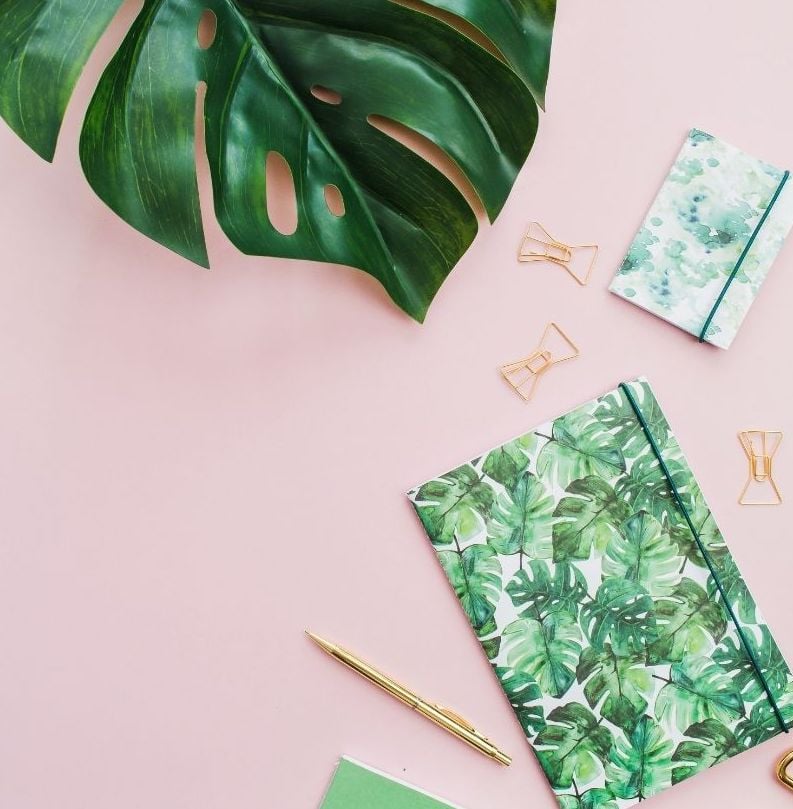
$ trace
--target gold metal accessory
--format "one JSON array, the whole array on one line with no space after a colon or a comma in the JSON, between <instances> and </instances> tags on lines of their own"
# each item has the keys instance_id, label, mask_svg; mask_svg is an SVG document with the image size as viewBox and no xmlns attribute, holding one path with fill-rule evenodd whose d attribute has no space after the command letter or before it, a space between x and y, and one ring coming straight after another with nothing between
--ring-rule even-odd
<instances>
[{"instance_id":1,"label":"gold metal accessory","mask_svg":"<svg viewBox=\"0 0 793 809\"><path fill-rule=\"evenodd\" d=\"M539 222L533 221L529 225L521 242L518 254L518 261L525 262L545 261L553 263L564 268L579 285L587 286L592 273L599 248L596 244L576 245L568 245L554 238ZM591 260L581 276L573 267L573 259L576 251L591 251Z\"/></svg>"},{"instance_id":2,"label":"gold metal accessory","mask_svg":"<svg viewBox=\"0 0 793 809\"><path fill-rule=\"evenodd\" d=\"M467 721L451 710L426 701L403 685L375 669L367 663L344 649L321 638L306 630L306 635L328 654L424 716L492 759L506 766L511 763L511 758L500 750L491 742L481 734Z\"/></svg>"},{"instance_id":3,"label":"gold metal accessory","mask_svg":"<svg viewBox=\"0 0 793 809\"><path fill-rule=\"evenodd\" d=\"M500 370L505 379L518 394L526 401L530 401L533 396L540 377L554 365L578 357L580 352L576 345L555 322L549 322L545 328L539 346L531 355L517 362L502 366ZM563 349L562 353L556 352L552 343L557 343L559 348Z\"/></svg>"},{"instance_id":4,"label":"gold metal accessory","mask_svg":"<svg viewBox=\"0 0 793 809\"><path fill-rule=\"evenodd\" d=\"M793 777L790 776L787 771L789 766L793 763L793 750L783 756L778 763L776 772L778 780L784 785L793 790Z\"/></svg>"},{"instance_id":5,"label":"gold metal accessory","mask_svg":"<svg viewBox=\"0 0 793 809\"><path fill-rule=\"evenodd\" d=\"M782 496L773 478L773 459L783 438L783 433L779 431L753 430L747 430L739 433L739 439L749 462L749 473L747 481L738 501L742 505L778 505L782 503ZM750 487L757 494L749 495Z\"/></svg>"}]
</instances>

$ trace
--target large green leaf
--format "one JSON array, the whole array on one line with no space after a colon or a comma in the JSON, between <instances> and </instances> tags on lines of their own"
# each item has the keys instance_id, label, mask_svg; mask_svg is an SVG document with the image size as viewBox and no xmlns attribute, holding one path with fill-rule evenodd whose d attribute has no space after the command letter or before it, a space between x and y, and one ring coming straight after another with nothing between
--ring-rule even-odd
<instances>
[{"instance_id":1,"label":"large green leaf","mask_svg":"<svg viewBox=\"0 0 793 809\"><path fill-rule=\"evenodd\" d=\"M590 558L593 552L602 553L616 529L629 515L629 509L622 499L617 498L611 486L599 477L590 476L572 482L566 489L567 495L560 500L554 513L557 519L553 527L553 557L555 561Z\"/></svg>"},{"instance_id":2,"label":"large green leaf","mask_svg":"<svg viewBox=\"0 0 793 809\"><path fill-rule=\"evenodd\" d=\"M538 117L532 92L541 100L547 75L554 0L430 0L422 8L450 12L481 30L502 58L461 33L460 27L386 0L147 0L102 77L85 118L80 150L84 172L98 195L133 227L199 264L208 264L200 213L195 164L196 87L206 81L203 118L216 215L227 236L245 253L320 260L357 266L377 278L399 306L420 321L443 280L474 238L478 221L464 197L440 171L371 123L373 115L411 129L446 153L470 180L491 220L499 213L534 141ZM0 0L0 115L44 158L52 157L66 105L82 67L122 0ZM295 188L298 224L291 236L278 231L267 216L265 164L269 154L278 152L290 166ZM197 30L205 9L214 12L218 33L209 48L199 45ZM326 187L334 185L344 201L344 214L336 216L326 201ZM330 89L342 103L329 103L317 85Z\"/></svg>"},{"instance_id":3,"label":"large green leaf","mask_svg":"<svg viewBox=\"0 0 793 809\"><path fill-rule=\"evenodd\" d=\"M501 564L493 549L487 545L478 544L467 547L460 553L453 551L441 551L438 555L441 563L462 605L465 612L475 629L482 627L492 618L501 592Z\"/></svg>"},{"instance_id":4,"label":"large green leaf","mask_svg":"<svg viewBox=\"0 0 793 809\"><path fill-rule=\"evenodd\" d=\"M618 737L612 750L606 770L606 779L612 792L619 798L627 800L634 799L643 800L656 794L671 785L673 744L665 734L663 728L650 717L645 715L640 720L629 737Z\"/></svg>"},{"instance_id":5,"label":"large green leaf","mask_svg":"<svg viewBox=\"0 0 793 809\"><path fill-rule=\"evenodd\" d=\"M739 638L727 635L713 653L713 658L730 676L735 687L739 690L744 701L752 702L766 695L753 663ZM774 697L777 701L781 700L787 687L790 674L787 664L771 634L767 626L760 626L760 642L756 637L752 628L744 627L744 633Z\"/></svg>"},{"instance_id":6,"label":"large green leaf","mask_svg":"<svg viewBox=\"0 0 793 809\"><path fill-rule=\"evenodd\" d=\"M505 654L508 666L518 671L527 673L538 683L543 692L556 698L563 696L575 680L575 670L581 649L581 636L578 624L563 613L548 615L541 621L530 618L521 618L511 623L505 628L502 638L502 654Z\"/></svg>"},{"instance_id":7,"label":"large green leaf","mask_svg":"<svg viewBox=\"0 0 793 809\"><path fill-rule=\"evenodd\" d=\"M499 679L507 697L526 735L530 739L545 727L542 691L536 681L526 673L507 667L495 666L494 669Z\"/></svg>"},{"instance_id":8,"label":"large green leaf","mask_svg":"<svg viewBox=\"0 0 793 809\"><path fill-rule=\"evenodd\" d=\"M494 480L502 484L508 489L514 488L520 476L529 466L531 452L539 440L532 432L522 437L496 448L487 454L482 467L484 472Z\"/></svg>"},{"instance_id":9,"label":"large green leaf","mask_svg":"<svg viewBox=\"0 0 793 809\"><path fill-rule=\"evenodd\" d=\"M648 660L656 664L664 662L678 662L686 656L705 656L721 638L727 627L726 614L722 607L711 599L703 588L690 579L684 578L666 598L657 599L654 607L658 637L648 648Z\"/></svg>"},{"instance_id":10,"label":"large green leaf","mask_svg":"<svg viewBox=\"0 0 793 809\"><path fill-rule=\"evenodd\" d=\"M697 488L687 504L688 511L701 542L711 560L718 565L728 553L726 543L700 490ZM703 568L707 566L704 556L687 523L683 520L674 524L671 529L670 535L677 545L681 554L685 555L689 561L698 566Z\"/></svg>"},{"instance_id":11,"label":"large green leaf","mask_svg":"<svg viewBox=\"0 0 793 809\"><path fill-rule=\"evenodd\" d=\"M555 564L552 578L547 564L539 560L532 560L527 567L518 571L508 583L506 589L518 613L525 617L533 617L539 620L550 614L563 614L573 620L577 619L580 604L587 594L587 586L585 577L577 567L571 564L561 563Z\"/></svg>"},{"instance_id":12,"label":"large green leaf","mask_svg":"<svg viewBox=\"0 0 793 809\"><path fill-rule=\"evenodd\" d=\"M722 589L719 589L712 575L708 579L708 594L720 603L723 603L722 590L726 594L727 600L742 622L752 624L757 622L756 605L743 577L731 555L727 554L716 564L718 579Z\"/></svg>"},{"instance_id":13,"label":"large green leaf","mask_svg":"<svg viewBox=\"0 0 793 809\"><path fill-rule=\"evenodd\" d=\"M743 719L735 728L735 735L740 744L746 747L752 747L783 732L776 714L768 700L761 700L753 706L749 716Z\"/></svg>"},{"instance_id":14,"label":"large green leaf","mask_svg":"<svg viewBox=\"0 0 793 809\"><path fill-rule=\"evenodd\" d=\"M658 694L655 704L656 719L663 722L670 720L682 733L691 725L707 719L714 719L726 723L733 722L744 714L743 701L730 676L717 664L706 658L691 657L672 665L670 678Z\"/></svg>"},{"instance_id":15,"label":"large green leaf","mask_svg":"<svg viewBox=\"0 0 793 809\"><path fill-rule=\"evenodd\" d=\"M656 457L648 449L647 453L638 457L631 466L628 475L621 477L616 484L617 495L625 500L630 506L632 512L646 511L660 521L667 521L673 524L682 523L684 518L672 495L669 485ZM675 458L664 458L680 495L685 497L693 481L691 475Z\"/></svg>"},{"instance_id":16,"label":"large green leaf","mask_svg":"<svg viewBox=\"0 0 793 809\"><path fill-rule=\"evenodd\" d=\"M581 611L581 622L587 637L597 650L603 650L608 639L617 654L623 656L646 651L646 646L656 639L656 631L652 599L646 591L634 582L617 578L607 578L599 587L594 600L584 604Z\"/></svg>"},{"instance_id":17,"label":"large green leaf","mask_svg":"<svg viewBox=\"0 0 793 809\"><path fill-rule=\"evenodd\" d=\"M648 444L646 435L633 407L622 390L618 389L601 398L595 415L620 443L624 454L633 459L646 450ZM657 401L646 383L632 384L631 389L637 400L643 416L659 448L663 449L668 439L669 429L666 419Z\"/></svg>"},{"instance_id":18,"label":"large green leaf","mask_svg":"<svg viewBox=\"0 0 793 809\"><path fill-rule=\"evenodd\" d=\"M567 789L574 783L585 786L596 777L607 759L613 743L611 734L586 707L577 703L570 703L552 710L547 719L548 723L535 740L538 758L550 782L555 789Z\"/></svg>"},{"instance_id":19,"label":"large green leaf","mask_svg":"<svg viewBox=\"0 0 793 809\"><path fill-rule=\"evenodd\" d=\"M600 788L593 788L579 795L571 794L556 795L561 809L618 809L618 804L612 793L608 789Z\"/></svg>"},{"instance_id":20,"label":"large green leaf","mask_svg":"<svg viewBox=\"0 0 793 809\"><path fill-rule=\"evenodd\" d=\"M472 466L466 465L423 485L414 496L414 502L419 516L434 544L444 546L456 541L465 542L474 538L483 531L494 499L493 491Z\"/></svg>"},{"instance_id":21,"label":"large green leaf","mask_svg":"<svg viewBox=\"0 0 793 809\"><path fill-rule=\"evenodd\" d=\"M655 596L669 594L680 581L680 571L683 560L676 552L676 548L655 518L643 510L627 519L609 541L603 562L603 576L616 577L635 582Z\"/></svg>"},{"instance_id":22,"label":"large green leaf","mask_svg":"<svg viewBox=\"0 0 793 809\"><path fill-rule=\"evenodd\" d=\"M552 556L552 541L554 501L541 481L529 472L523 472L507 495L503 495L497 500L489 530L489 541L500 554L513 554L519 552L535 559L546 559Z\"/></svg>"},{"instance_id":23,"label":"large green leaf","mask_svg":"<svg viewBox=\"0 0 793 809\"><path fill-rule=\"evenodd\" d=\"M590 707L594 709L600 702L600 713L603 717L624 730L630 732L647 707L649 697L653 691L652 677L642 652L621 657L616 655L610 643L605 643L601 652L590 646L583 651L576 672L578 683L585 683L584 693Z\"/></svg>"},{"instance_id":24,"label":"large green leaf","mask_svg":"<svg viewBox=\"0 0 793 809\"><path fill-rule=\"evenodd\" d=\"M554 421L551 440L540 451L537 461L537 471L540 476L550 476L563 488L568 487L571 482L591 475L608 478L625 471L625 461L618 442L603 426L598 420L579 411L568 414Z\"/></svg>"},{"instance_id":25,"label":"large green leaf","mask_svg":"<svg viewBox=\"0 0 793 809\"><path fill-rule=\"evenodd\" d=\"M720 721L709 719L693 725L686 730L685 735L696 741L685 740L680 743L672 757L674 762L679 763L673 770L672 783L675 784L699 772L742 752L745 748Z\"/></svg>"}]
</instances>

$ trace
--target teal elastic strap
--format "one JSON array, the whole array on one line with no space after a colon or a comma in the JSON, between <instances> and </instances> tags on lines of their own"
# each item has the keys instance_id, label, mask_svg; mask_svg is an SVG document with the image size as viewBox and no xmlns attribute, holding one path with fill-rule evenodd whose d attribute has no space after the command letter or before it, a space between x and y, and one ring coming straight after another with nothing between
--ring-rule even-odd
<instances>
[{"instance_id":1,"label":"teal elastic strap","mask_svg":"<svg viewBox=\"0 0 793 809\"><path fill-rule=\"evenodd\" d=\"M674 499L684 517L714 581L726 608L736 628L741 641L752 665L767 695L770 704L782 729L787 733L789 728L781 712L759 663L756 655L731 605L719 576L685 505L646 420L627 383L621 383L620 387L631 405L665 476Z\"/></svg>"},{"instance_id":2,"label":"teal elastic strap","mask_svg":"<svg viewBox=\"0 0 793 809\"><path fill-rule=\"evenodd\" d=\"M744 248L738 260L714 304L699 335L699 343L704 342L708 330L726 294L739 271L754 242L782 191L789 177L790 172L786 170L778 186Z\"/></svg>"}]
</instances>

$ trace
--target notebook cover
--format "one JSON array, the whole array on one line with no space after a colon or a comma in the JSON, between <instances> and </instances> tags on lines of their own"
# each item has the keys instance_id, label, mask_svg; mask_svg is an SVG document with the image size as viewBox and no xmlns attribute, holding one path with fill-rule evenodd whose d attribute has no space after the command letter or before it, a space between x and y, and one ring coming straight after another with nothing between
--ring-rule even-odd
<instances>
[{"instance_id":1,"label":"notebook cover","mask_svg":"<svg viewBox=\"0 0 793 809\"><path fill-rule=\"evenodd\" d=\"M625 393L618 388L411 491L409 495L455 591L563 809L622 809L783 732L696 544ZM670 427L646 379L628 383L656 441L787 722L793 720L793 678L730 553Z\"/></svg>"},{"instance_id":2,"label":"notebook cover","mask_svg":"<svg viewBox=\"0 0 793 809\"><path fill-rule=\"evenodd\" d=\"M717 299L780 184L784 172L700 130L692 129L610 286L611 291L698 337ZM724 349L730 345L793 224L793 181L788 181L772 207L716 313L706 335L706 341Z\"/></svg>"},{"instance_id":3,"label":"notebook cover","mask_svg":"<svg viewBox=\"0 0 793 809\"><path fill-rule=\"evenodd\" d=\"M461 809L443 801L357 761L344 757L340 761L329 788L319 809Z\"/></svg>"}]
</instances>

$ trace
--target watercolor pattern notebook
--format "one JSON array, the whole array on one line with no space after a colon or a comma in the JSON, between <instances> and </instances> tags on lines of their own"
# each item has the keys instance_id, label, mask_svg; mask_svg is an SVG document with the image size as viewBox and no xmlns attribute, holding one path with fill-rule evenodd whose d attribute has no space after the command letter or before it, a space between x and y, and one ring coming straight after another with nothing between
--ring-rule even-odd
<instances>
[{"instance_id":1,"label":"watercolor pattern notebook","mask_svg":"<svg viewBox=\"0 0 793 809\"><path fill-rule=\"evenodd\" d=\"M788 182L788 172L757 159L699 129L692 129L613 280L611 291L686 331L721 348L729 347L781 248L793 222L793 182Z\"/></svg>"},{"instance_id":2,"label":"watercolor pattern notebook","mask_svg":"<svg viewBox=\"0 0 793 809\"><path fill-rule=\"evenodd\" d=\"M782 732L793 717L793 677L754 601L648 382L639 378L410 491L409 495L451 584L563 809L623 809Z\"/></svg>"},{"instance_id":3,"label":"watercolor pattern notebook","mask_svg":"<svg viewBox=\"0 0 793 809\"><path fill-rule=\"evenodd\" d=\"M451 804L443 801L386 774L344 756L340 761L329 788L319 809L461 809Z\"/></svg>"}]
</instances>

